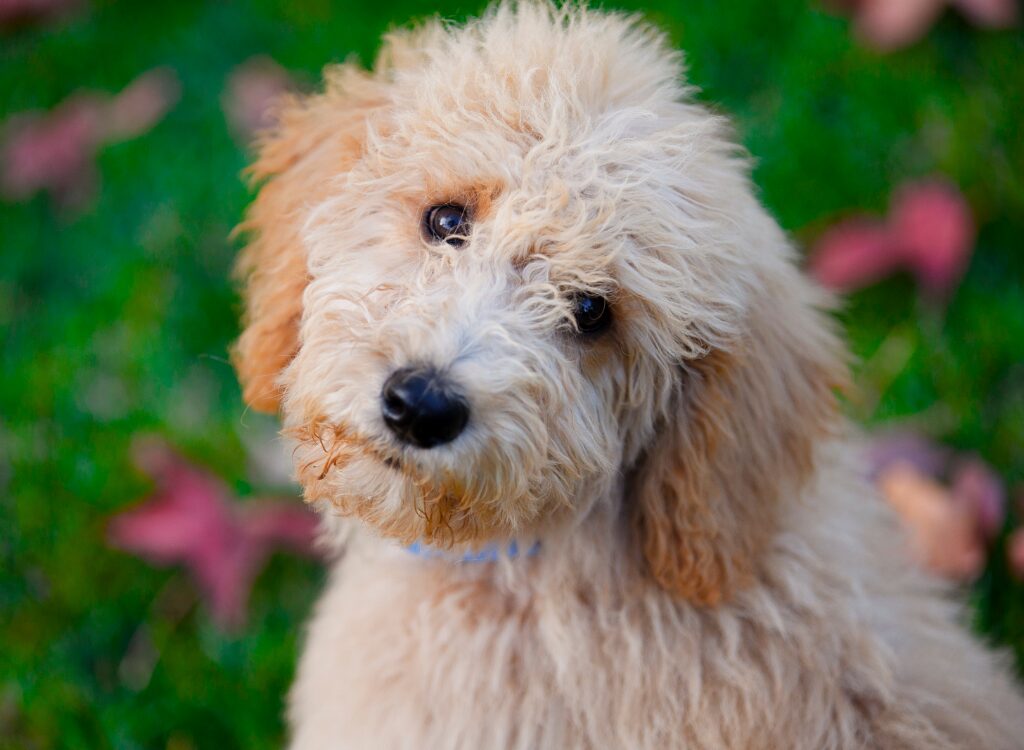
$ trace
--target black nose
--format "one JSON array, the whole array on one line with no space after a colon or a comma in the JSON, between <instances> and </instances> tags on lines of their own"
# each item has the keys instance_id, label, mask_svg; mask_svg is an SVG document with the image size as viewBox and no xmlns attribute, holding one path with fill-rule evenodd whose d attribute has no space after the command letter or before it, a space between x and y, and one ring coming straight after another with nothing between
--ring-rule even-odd
<instances>
[{"instance_id":1,"label":"black nose","mask_svg":"<svg viewBox=\"0 0 1024 750\"><path fill-rule=\"evenodd\" d=\"M430 368L403 368L392 373L384 384L382 391L382 413L385 423L400 440L421 448L430 448L452 441L463 431L469 416L469 408L465 401L451 389L440 374Z\"/></svg>"}]
</instances>

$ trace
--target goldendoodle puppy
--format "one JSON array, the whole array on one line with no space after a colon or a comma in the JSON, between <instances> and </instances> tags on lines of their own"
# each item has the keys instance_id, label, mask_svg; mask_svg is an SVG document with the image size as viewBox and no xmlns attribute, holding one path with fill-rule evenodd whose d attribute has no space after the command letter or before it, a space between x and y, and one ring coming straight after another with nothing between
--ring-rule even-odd
<instances>
[{"instance_id":1,"label":"goldendoodle puppy","mask_svg":"<svg viewBox=\"0 0 1024 750\"><path fill-rule=\"evenodd\" d=\"M843 351L827 312L830 299L797 270L791 246L753 194L744 157L722 119L694 102L678 56L660 34L633 18L535 2L499 5L461 28L433 22L388 36L373 73L348 63L328 70L325 92L288 103L252 171L263 184L243 227L246 325L234 355L249 405L282 411L307 501L320 507L340 556L311 626L291 699L292 747L300 750L358 748L686 748L690 749L965 748L996 750L1024 747L1024 702L1001 663L970 636L940 587L910 566L893 519L862 479L833 395L846 377Z\"/></svg>"}]
</instances>

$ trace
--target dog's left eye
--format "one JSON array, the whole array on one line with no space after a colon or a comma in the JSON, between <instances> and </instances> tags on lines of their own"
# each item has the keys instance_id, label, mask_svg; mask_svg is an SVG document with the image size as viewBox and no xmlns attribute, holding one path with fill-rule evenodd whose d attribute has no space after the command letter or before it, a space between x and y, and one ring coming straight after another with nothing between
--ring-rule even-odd
<instances>
[{"instance_id":1,"label":"dog's left eye","mask_svg":"<svg viewBox=\"0 0 1024 750\"><path fill-rule=\"evenodd\" d=\"M469 213L465 207L454 204L444 204L431 207L424 213L423 224L424 232L431 241L438 242L444 242L455 247L462 246L467 239L471 225Z\"/></svg>"},{"instance_id":2,"label":"dog's left eye","mask_svg":"<svg viewBox=\"0 0 1024 750\"><path fill-rule=\"evenodd\" d=\"M604 297L592 295L580 294L575 297L573 312L577 328L582 334L595 334L604 330L610 325L612 317L610 305Z\"/></svg>"}]
</instances>

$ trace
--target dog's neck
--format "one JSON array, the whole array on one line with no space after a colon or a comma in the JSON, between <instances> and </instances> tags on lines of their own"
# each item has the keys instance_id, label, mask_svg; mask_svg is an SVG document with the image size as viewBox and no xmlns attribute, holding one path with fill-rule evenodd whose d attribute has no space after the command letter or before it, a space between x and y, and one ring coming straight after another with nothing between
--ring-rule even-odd
<instances>
[{"instance_id":1,"label":"dog's neck","mask_svg":"<svg viewBox=\"0 0 1024 750\"><path fill-rule=\"evenodd\" d=\"M587 509L573 518L548 523L526 532L518 538L448 549L423 544L407 545L383 539L361 527L351 528L344 555L363 560L378 559L390 566L397 565L418 579L422 576L438 585L479 584L516 596L556 588L572 579L576 588L612 591L641 585L641 558L624 513L620 486L604 495L590 498Z\"/></svg>"},{"instance_id":2,"label":"dog's neck","mask_svg":"<svg viewBox=\"0 0 1024 750\"><path fill-rule=\"evenodd\" d=\"M450 548L419 541L405 547L405 551L414 558L444 562L457 565L523 560L550 555L555 550L564 550L578 537L595 541L594 537L609 533L624 504L625 482L618 480L608 485L583 489L574 506L577 510L571 515L546 519L544 523L512 538L485 541L477 544L469 543ZM597 533L597 526L605 527L604 534Z\"/></svg>"}]
</instances>

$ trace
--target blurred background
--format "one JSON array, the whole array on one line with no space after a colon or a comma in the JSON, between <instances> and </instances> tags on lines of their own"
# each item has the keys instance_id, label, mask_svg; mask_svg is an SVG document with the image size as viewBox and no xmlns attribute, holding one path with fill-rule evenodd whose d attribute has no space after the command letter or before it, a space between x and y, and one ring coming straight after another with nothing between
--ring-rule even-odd
<instances>
[{"instance_id":1,"label":"blurred background","mask_svg":"<svg viewBox=\"0 0 1024 750\"><path fill-rule=\"evenodd\" d=\"M456 20L479 11L483 3L335 2L328 0L0 0L0 722L1 748L275 748L283 738L282 709L305 619L325 574L308 546L312 526L288 481L285 451L275 442L276 420L245 412L226 352L238 331L239 300L229 274L238 246L229 236L252 195L242 178L254 132L267 123L266 109L282 91L315 89L322 65L352 57L371 63L382 31L435 12ZM676 0L622 5L660 25L685 52L702 100L735 118L739 137L757 159L754 177L765 202L800 245L811 274L849 295L840 315L856 358L856 385L844 407L866 429L872 474L906 522L917 561L956 582L969 599L973 626L1024 665L1024 536L1018 531L1024 487L1024 37L1014 0L730 0Z\"/></svg>"}]
</instances>

